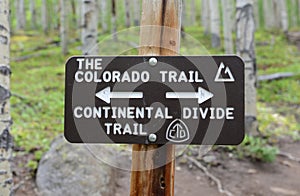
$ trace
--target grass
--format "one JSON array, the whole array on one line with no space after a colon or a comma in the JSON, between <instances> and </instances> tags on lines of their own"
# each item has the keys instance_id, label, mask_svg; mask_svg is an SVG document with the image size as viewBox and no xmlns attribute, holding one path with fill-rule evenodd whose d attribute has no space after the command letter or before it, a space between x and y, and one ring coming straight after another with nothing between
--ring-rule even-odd
<instances>
[{"instance_id":1,"label":"grass","mask_svg":"<svg viewBox=\"0 0 300 196\"><path fill-rule=\"evenodd\" d=\"M39 55L37 56L21 62L11 62L12 71L11 86L13 95L11 99L12 115L14 123L12 130L17 145L24 148L28 151L35 148L41 149L43 151L47 150L51 141L57 134L62 133L63 127L64 88L64 67L63 65L66 58L60 55L60 49L56 46L49 46L48 48L34 52L32 50L37 47L46 44L48 38L41 36L25 37L23 36L16 36L12 38L12 51L11 55L12 59L20 56L29 55L33 53Z\"/></svg>"},{"instance_id":2,"label":"grass","mask_svg":"<svg viewBox=\"0 0 300 196\"><path fill-rule=\"evenodd\" d=\"M60 40L56 33L45 36L32 32L30 36L23 34L13 36L11 42L11 57L12 59L28 55L37 55L21 62L11 61L12 70L11 87L13 95L11 99L12 115L14 123L12 130L16 145L23 148L28 152L35 149L36 161L40 159L42 153L48 149L53 138L59 134L63 133L64 83L64 63L69 56L81 54L78 47L81 43L74 41L70 44L70 54L66 56L61 55L60 47L54 44L49 45L50 41ZM300 99L300 75L294 77L270 82L263 82L259 84L258 93L258 119L261 131L267 138L267 143L276 143L276 138L283 135L291 136L295 139L299 139L300 121L299 111ZM288 72L299 73L300 69L300 55L295 46L289 45L282 33L269 31L258 31L256 34L256 41L257 45L256 49L258 70L258 74L269 74L279 72ZM185 32L191 35L182 40L181 53L190 55L203 54L222 54L222 48L216 49L210 49L210 37L205 35L201 27L186 27ZM137 54L137 50L127 50L131 47L127 42L138 43L138 34L137 30L133 30L121 32L118 40L122 40L119 45L113 44L109 35L110 34L100 35L99 40L105 40L101 42L100 53L109 55L122 53L124 55L133 54ZM252 139L245 141L255 146L255 144L264 145L265 143ZM35 163L29 162L30 167L36 167ZM47 46L37 51L36 47ZM251 152L251 148L246 152Z\"/></svg>"}]
</instances>

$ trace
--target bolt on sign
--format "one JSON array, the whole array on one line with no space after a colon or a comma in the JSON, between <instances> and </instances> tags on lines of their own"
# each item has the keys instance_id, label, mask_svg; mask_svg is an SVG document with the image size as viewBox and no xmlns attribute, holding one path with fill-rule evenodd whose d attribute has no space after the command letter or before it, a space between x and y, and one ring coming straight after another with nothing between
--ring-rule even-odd
<instances>
[{"instance_id":1,"label":"bolt on sign","mask_svg":"<svg viewBox=\"0 0 300 196\"><path fill-rule=\"evenodd\" d=\"M117 143L140 144L212 144L233 145L238 144L244 139L244 63L238 56L159 56L155 57L143 56L74 56L69 59L66 64L65 101L65 127L64 134L67 140L73 143Z\"/></svg>"}]
</instances>

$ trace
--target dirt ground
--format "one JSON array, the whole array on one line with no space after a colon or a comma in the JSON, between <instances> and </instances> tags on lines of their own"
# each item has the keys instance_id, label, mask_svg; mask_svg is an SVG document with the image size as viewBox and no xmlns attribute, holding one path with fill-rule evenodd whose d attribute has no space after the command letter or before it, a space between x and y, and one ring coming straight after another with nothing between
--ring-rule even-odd
<instances>
[{"instance_id":1,"label":"dirt ground","mask_svg":"<svg viewBox=\"0 0 300 196\"><path fill-rule=\"evenodd\" d=\"M278 155L277 160L272 163L268 163L252 162L248 160L237 160L226 153L212 152L209 154L216 158L215 163L210 165L204 164L208 169L208 171L220 180L224 189L230 192L234 195L259 196L283 196L287 195L296 196L300 195L300 163ZM214 196L225 195L220 193L215 183L191 162L184 157L180 157L176 161L175 188L175 195L178 196L210 195ZM31 157L28 155L19 155L15 157L13 167L16 196L23 196L28 195L32 196L36 195L36 186L32 174L35 172L23 166ZM119 171L120 175L117 182L116 192L116 196L120 196L129 195L129 190L130 172ZM286 140L280 143L280 151L289 153L295 157L300 159L300 142L293 142Z\"/></svg>"},{"instance_id":2,"label":"dirt ground","mask_svg":"<svg viewBox=\"0 0 300 196\"><path fill-rule=\"evenodd\" d=\"M300 195L300 162L290 160L284 157L279 156L274 163L264 163L252 162L248 160L239 160L232 158L226 154L221 154L217 152L210 153L217 158L215 166L208 167L209 172L221 180L224 189L230 192L234 195L253 196L269 196ZM175 196L187 196L204 195L221 196L226 194L220 194L215 183L208 178L202 171L190 162L179 158L177 162L175 177ZM292 142L284 141L280 146L280 150L283 152L289 153L295 157L300 158L300 142ZM117 191L117 196L128 195L129 191L128 187L130 176L130 172L122 172L121 178L119 179Z\"/></svg>"}]
</instances>

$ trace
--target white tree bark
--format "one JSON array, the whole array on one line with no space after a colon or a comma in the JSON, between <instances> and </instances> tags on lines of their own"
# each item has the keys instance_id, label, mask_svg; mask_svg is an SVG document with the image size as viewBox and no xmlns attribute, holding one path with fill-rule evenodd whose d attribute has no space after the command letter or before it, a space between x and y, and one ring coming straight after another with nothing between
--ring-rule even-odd
<instances>
[{"instance_id":1,"label":"white tree bark","mask_svg":"<svg viewBox=\"0 0 300 196\"><path fill-rule=\"evenodd\" d=\"M19 4L20 4L19 6L20 10L19 8L20 21L20 25L21 29L25 29L26 21L26 17L25 4L24 0L19 0Z\"/></svg>"},{"instance_id":2,"label":"white tree bark","mask_svg":"<svg viewBox=\"0 0 300 196\"><path fill-rule=\"evenodd\" d=\"M10 96L10 72L11 74L9 63L10 54L9 53L10 38L9 15L9 0L0 0L0 62L0 191L1 195L12 195L12 191L13 183L12 174L10 165L10 161L12 157L12 137L10 134L10 127L12 123L10 115L10 104L9 100Z\"/></svg>"},{"instance_id":3,"label":"white tree bark","mask_svg":"<svg viewBox=\"0 0 300 196\"><path fill-rule=\"evenodd\" d=\"M291 27L293 27L297 26L297 1L295 0L291 0L291 14L290 12L291 20Z\"/></svg>"},{"instance_id":4,"label":"white tree bark","mask_svg":"<svg viewBox=\"0 0 300 196\"><path fill-rule=\"evenodd\" d=\"M237 0L236 5L236 22L237 26L236 39L236 44L237 54L244 60L245 64L245 129L246 133L254 134L257 130L257 122L256 115L257 117L256 106L256 84L257 78L256 80L255 44L254 38L255 28L255 23L253 13L253 7L252 0Z\"/></svg>"},{"instance_id":5,"label":"white tree bark","mask_svg":"<svg viewBox=\"0 0 300 196\"><path fill-rule=\"evenodd\" d=\"M30 0L30 6L31 20L31 27L32 29L36 29L37 22L36 19L36 11L35 0Z\"/></svg>"},{"instance_id":6,"label":"white tree bark","mask_svg":"<svg viewBox=\"0 0 300 196\"><path fill-rule=\"evenodd\" d=\"M14 1L15 5L15 11L16 25L16 29L17 31L21 29L20 25L20 21L19 8L20 10L19 6L19 2L16 0Z\"/></svg>"},{"instance_id":7,"label":"white tree bark","mask_svg":"<svg viewBox=\"0 0 300 196\"><path fill-rule=\"evenodd\" d=\"M225 52L228 54L233 54L233 44L232 35L233 17L233 8L232 6L234 1L232 0L223 0L221 1L222 5L223 23L224 44L225 48Z\"/></svg>"},{"instance_id":8,"label":"white tree bark","mask_svg":"<svg viewBox=\"0 0 300 196\"><path fill-rule=\"evenodd\" d=\"M71 10L72 14L72 22L71 24L72 30L75 29L77 29L76 24L77 26L77 11L76 4L76 0L71 0L70 3ZM67 11L70 12L70 10Z\"/></svg>"},{"instance_id":9,"label":"white tree bark","mask_svg":"<svg viewBox=\"0 0 300 196\"><path fill-rule=\"evenodd\" d=\"M128 29L129 28L131 24L130 17L130 1L128 0L124 0L125 6L125 25Z\"/></svg>"},{"instance_id":10,"label":"white tree bark","mask_svg":"<svg viewBox=\"0 0 300 196\"><path fill-rule=\"evenodd\" d=\"M210 21L211 39L212 47L215 48L220 47L220 20L219 5L219 1L217 0L209 0L210 16Z\"/></svg>"},{"instance_id":11,"label":"white tree bark","mask_svg":"<svg viewBox=\"0 0 300 196\"><path fill-rule=\"evenodd\" d=\"M94 55L98 54L98 47L97 43L98 37L97 32L98 34L98 11L97 13L98 8L97 1L95 0L84 0L82 4L82 17L83 21L82 36L82 53L85 55Z\"/></svg>"},{"instance_id":12,"label":"white tree bark","mask_svg":"<svg viewBox=\"0 0 300 196\"><path fill-rule=\"evenodd\" d=\"M133 0L134 8L134 24L135 26L139 26L140 22L140 13L141 15L140 10L140 0Z\"/></svg>"},{"instance_id":13,"label":"white tree bark","mask_svg":"<svg viewBox=\"0 0 300 196\"><path fill-rule=\"evenodd\" d=\"M191 7L191 14L190 17L191 15L190 21L191 19L191 25L195 25L196 21L196 5L195 0L191 0L191 5L190 3Z\"/></svg>"},{"instance_id":14,"label":"white tree bark","mask_svg":"<svg viewBox=\"0 0 300 196\"><path fill-rule=\"evenodd\" d=\"M278 6L279 10L278 8L280 22L280 26L283 31L283 32L287 32L288 30L288 26L289 26L287 10L286 1L284 0L277 0Z\"/></svg>"},{"instance_id":15,"label":"white tree bark","mask_svg":"<svg viewBox=\"0 0 300 196\"><path fill-rule=\"evenodd\" d=\"M48 34L49 26L48 21L49 23L48 18L47 4L47 0L42 0L41 11L41 13L42 17L41 15L42 26L44 34Z\"/></svg>"},{"instance_id":16,"label":"white tree bark","mask_svg":"<svg viewBox=\"0 0 300 196\"><path fill-rule=\"evenodd\" d=\"M105 33L108 31L108 27L106 19L107 13L107 3L106 1L108 0L100 0L101 10L101 22L102 32Z\"/></svg>"},{"instance_id":17,"label":"white tree bark","mask_svg":"<svg viewBox=\"0 0 300 196\"><path fill-rule=\"evenodd\" d=\"M263 0L264 19L264 25L266 29L271 29L276 27L277 25L276 26L276 21L275 19L276 17L273 0Z\"/></svg>"},{"instance_id":18,"label":"white tree bark","mask_svg":"<svg viewBox=\"0 0 300 196\"><path fill-rule=\"evenodd\" d=\"M260 26L260 22L259 13L259 4L258 0L254 0L253 2L254 14L256 28L257 30Z\"/></svg>"},{"instance_id":19,"label":"white tree bark","mask_svg":"<svg viewBox=\"0 0 300 196\"><path fill-rule=\"evenodd\" d=\"M300 0L298 0L298 11L299 23L300 23ZM299 24L299 25L300 25L300 24Z\"/></svg>"},{"instance_id":20,"label":"white tree bark","mask_svg":"<svg viewBox=\"0 0 300 196\"><path fill-rule=\"evenodd\" d=\"M112 32L113 40L117 41L117 33L116 35L117 31L116 16L117 12L116 14L116 2L115 0L111 0L112 4L112 19L111 17Z\"/></svg>"},{"instance_id":21,"label":"white tree bark","mask_svg":"<svg viewBox=\"0 0 300 196\"><path fill-rule=\"evenodd\" d=\"M83 21L81 17L82 17L82 0L77 0L77 5L76 9L77 15L77 25L79 30L80 28L80 32L83 26Z\"/></svg>"},{"instance_id":22,"label":"white tree bark","mask_svg":"<svg viewBox=\"0 0 300 196\"><path fill-rule=\"evenodd\" d=\"M204 33L207 35L210 34L210 18L209 9L210 11L209 6L209 0L202 0L201 3L201 17L202 25L204 29Z\"/></svg>"},{"instance_id":23,"label":"white tree bark","mask_svg":"<svg viewBox=\"0 0 300 196\"><path fill-rule=\"evenodd\" d=\"M60 13L60 8L61 10L60 4L60 0L47 0L47 8L48 14L47 12L48 22L48 28L49 30L53 29L60 30L60 15L58 14L53 15L52 13ZM70 0L67 2L70 3Z\"/></svg>"},{"instance_id":24,"label":"white tree bark","mask_svg":"<svg viewBox=\"0 0 300 196\"><path fill-rule=\"evenodd\" d=\"M25 6L24 1L25 0L17 0L15 1L16 9L16 29L19 30L24 30L26 22Z\"/></svg>"},{"instance_id":25,"label":"white tree bark","mask_svg":"<svg viewBox=\"0 0 300 196\"><path fill-rule=\"evenodd\" d=\"M68 17L67 19L68 8L67 4L68 2L64 0L60 0L60 34L61 41L60 44L61 44L62 54L65 55L68 53Z\"/></svg>"},{"instance_id":26,"label":"white tree bark","mask_svg":"<svg viewBox=\"0 0 300 196\"><path fill-rule=\"evenodd\" d=\"M187 19L186 21L187 16L186 18L187 14L186 10L187 8L186 9L187 5L186 7L186 1L182 1L182 5L181 20L182 20L181 25L181 29L184 29L184 26L187 25Z\"/></svg>"}]
</instances>

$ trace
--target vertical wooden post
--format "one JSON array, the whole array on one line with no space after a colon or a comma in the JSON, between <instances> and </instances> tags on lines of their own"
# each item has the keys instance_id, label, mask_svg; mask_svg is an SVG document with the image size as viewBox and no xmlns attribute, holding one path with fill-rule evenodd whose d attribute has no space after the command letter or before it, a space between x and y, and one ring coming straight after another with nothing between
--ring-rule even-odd
<instances>
[{"instance_id":1,"label":"vertical wooden post","mask_svg":"<svg viewBox=\"0 0 300 196\"><path fill-rule=\"evenodd\" d=\"M142 145L134 144L132 150L132 168L130 194L132 196L146 196L151 195L170 196L174 196L175 151L173 145ZM179 54L180 42L180 34L181 18L182 0L143 0L141 23L139 55L175 55Z\"/></svg>"}]
</instances>

